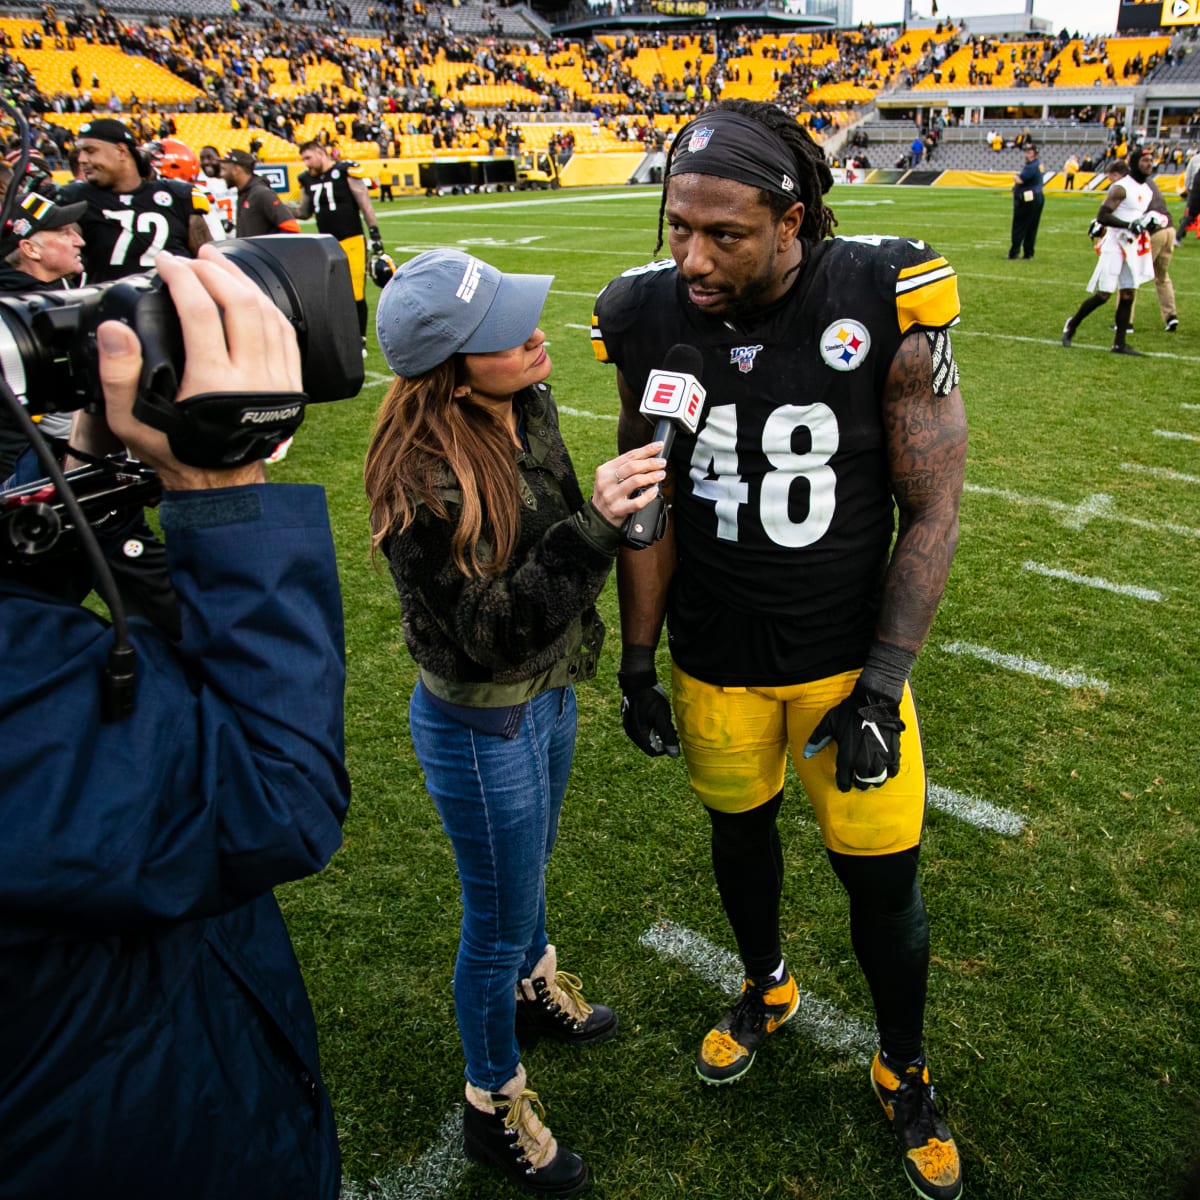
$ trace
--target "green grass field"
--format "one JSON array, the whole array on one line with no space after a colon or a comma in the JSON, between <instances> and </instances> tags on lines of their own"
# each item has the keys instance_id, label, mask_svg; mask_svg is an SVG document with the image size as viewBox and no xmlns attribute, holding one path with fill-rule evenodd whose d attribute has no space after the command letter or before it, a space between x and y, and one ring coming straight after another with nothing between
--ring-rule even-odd
<instances>
[{"instance_id":1,"label":"green grass field","mask_svg":"<svg viewBox=\"0 0 1200 1200\"><path fill-rule=\"evenodd\" d=\"M964 313L954 338L972 430L960 544L941 612L914 674L934 795L924 839L923 880L934 940L926 1044L963 1158L967 1195L978 1200L1148 1200L1176 1196L1200 1136L1199 923L1196 901L1200 543L1200 242L1177 251L1173 268L1182 328L1165 335L1151 286L1140 291L1131 343L1148 353L1139 360L1108 354L1113 303L1087 320L1070 351L1058 344L1063 323L1081 301L1094 260L1085 231L1098 197L1050 196L1034 261L1008 262L1008 193L844 187L830 195L843 232L924 237L958 268ZM855 1200L909 1196L893 1140L866 1080L871 1005L850 948L845 908L802 794L792 779L781 823L788 864L783 916L788 960L807 996L802 1018L771 1042L736 1088L704 1089L693 1074L692 1055L737 978L731 940L710 875L707 822L688 791L681 762L646 759L624 739L618 718L616 592L610 581L601 602L610 633L599 678L581 687L577 759L549 884L550 929L564 969L583 975L587 994L620 1010L621 1036L587 1052L540 1044L524 1060L555 1132L590 1161L596 1198L627 1200L675 1197ZM518 1194L460 1158L454 1136L463 1083L450 986L460 912L452 852L422 786L405 725L413 668L402 643L393 584L370 566L361 463L388 370L375 349L360 397L313 408L276 480L319 481L328 489L344 589L348 648L347 736L354 795L342 849L324 874L280 891L319 1020L324 1068L341 1127L346 1195L501 1200ZM587 331L593 296L611 276L652 257L658 193L630 190L402 201L379 210L387 245L398 261L431 246L461 244L504 269L556 274L545 315L563 429L582 481L615 450L615 392L611 370L593 362Z\"/></svg>"}]
</instances>

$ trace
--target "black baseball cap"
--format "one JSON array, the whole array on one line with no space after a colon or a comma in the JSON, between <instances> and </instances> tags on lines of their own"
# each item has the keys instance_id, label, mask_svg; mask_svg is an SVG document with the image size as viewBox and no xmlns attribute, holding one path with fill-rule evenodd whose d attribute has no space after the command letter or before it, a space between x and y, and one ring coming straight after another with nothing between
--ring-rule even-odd
<instances>
[{"instance_id":1,"label":"black baseball cap","mask_svg":"<svg viewBox=\"0 0 1200 1200\"><path fill-rule=\"evenodd\" d=\"M150 173L150 164L146 156L140 152L135 134L124 123L112 118L98 118L82 124L79 128L76 138L88 138L127 146L143 177L148 177Z\"/></svg>"},{"instance_id":2,"label":"black baseball cap","mask_svg":"<svg viewBox=\"0 0 1200 1200\"><path fill-rule=\"evenodd\" d=\"M221 161L237 165L248 171L253 172L257 164L257 160L254 155L244 150L236 149L231 149L221 156Z\"/></svg>"},{"instance_id":3,"label":"black baseball cap","mask_svg":"<svg viewBox=\"0 0 1200 1200\"><path fill-rule=\"evenodd\" d=\"M0 257L6 257L14 251L20 241L40 231L58 229L79 221L87 210L87 202L60 205L35 192L29 192L19 201L0 238Z\"/></svg>"}]
</instances>

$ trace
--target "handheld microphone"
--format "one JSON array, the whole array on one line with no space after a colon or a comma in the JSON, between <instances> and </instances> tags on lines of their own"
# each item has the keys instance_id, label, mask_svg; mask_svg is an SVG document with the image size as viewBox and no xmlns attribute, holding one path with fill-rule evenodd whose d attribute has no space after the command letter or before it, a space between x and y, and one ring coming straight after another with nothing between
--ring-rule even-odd
<instances>
[{"instance_id":1,"label":"handheld microphone","mask_svg":"<svg viewBox=\"0 0 1200 1200\"><path fill-rule=\"evenodd\" d=\"M662 458L668 458L678 429L695 434L707 395L700 381L703 371L703 357L697 348L685 344L676 344L667 351L662 368L650 371L638 411L655 421L654 440L663 442ZM622 527L623 544L635 549L644 549L665 534L667 509L661 492L649 505L627 517ZM631 493L635 497L644 489Z\"/></svg>"}]
</instances>

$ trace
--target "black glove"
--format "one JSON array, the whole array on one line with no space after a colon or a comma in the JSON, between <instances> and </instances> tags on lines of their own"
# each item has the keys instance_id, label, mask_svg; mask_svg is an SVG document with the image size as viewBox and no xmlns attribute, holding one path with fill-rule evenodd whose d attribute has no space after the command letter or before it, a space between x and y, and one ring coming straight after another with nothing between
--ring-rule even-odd
<instances>
[{"instance_id":1,"label":"black glove","mask_svg":"<svg viewBox=\"0 0 1200 1200\"><path fill-rule=\"evenodd\" d=\"M899 738L905 726L899 715L899 703L879 695L874 695L856 685L850 696L828 711L810 735L803 752L805 759L813 757L833 740L837 742L836 763L836 785L840 791L863 790L881 786L898 773L900 760Z\"/></svg>"},{"instance_id":2,"label":"black glove","mask_svg":"<svg viewBox=\"0 0 1200 1200\"><path fill-rule=\"evenodd\" d=\"M678 736L672 721L670 703L664 691L657 683L657 674L653 662L653 648L626 646L622 658L623 669L618 671L618 682L622 692L621 712L623 728L632 742L647 755L655 757L665 754L673 758L679 756Z\"/></svg>"},{"instance_id":3,"label":"black glove","mask_svg":"<svg viewBox=\"0 0 1200 1200\"><path fill-rule=\"evenodd\" d=\"M371 255L380 255L384 253L385 249L381 234L377 225L371 225L368 230L371 246Z\"/></svg>"}]
</instances>

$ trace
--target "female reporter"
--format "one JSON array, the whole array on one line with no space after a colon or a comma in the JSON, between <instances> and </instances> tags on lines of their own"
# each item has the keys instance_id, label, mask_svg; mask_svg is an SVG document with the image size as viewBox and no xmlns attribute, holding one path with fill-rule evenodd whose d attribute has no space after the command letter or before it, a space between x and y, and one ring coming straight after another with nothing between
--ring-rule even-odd
<instances>
[{"instance_id":1,"label":"female reporter","mask_svg":"<svg viewBox=\"0 0 1200 1200\"><path fill-rule=\"evenodd\" d=\"M383 355L398 376L381 407L365 466L374 549L383 549L400 596L405 640L421 672L410 703L410 729L428 788L456 854L464 914L454 977L455 1010L466 1061L465 1147L470 1158L490 1164L519 1187L536 1194L573 1195L588 1183L583 1159L551 1137L520 1060L517 1031L579 1045L605 1041L618 1029L612 1009L584 1002L577 977L560 972L546 930L544 878L569 774L577 729L573 683L594 675L604 630L593 605L614 560L622 521L654 499L665 465L656 442L607 462L596 470L593 496L584 501L558 427L556 407L546 382L552 366L538 322L552 277L508 274L458 250L434 250L402 265L381 295L376 324Z\"/></svg>"}]
</instances>

